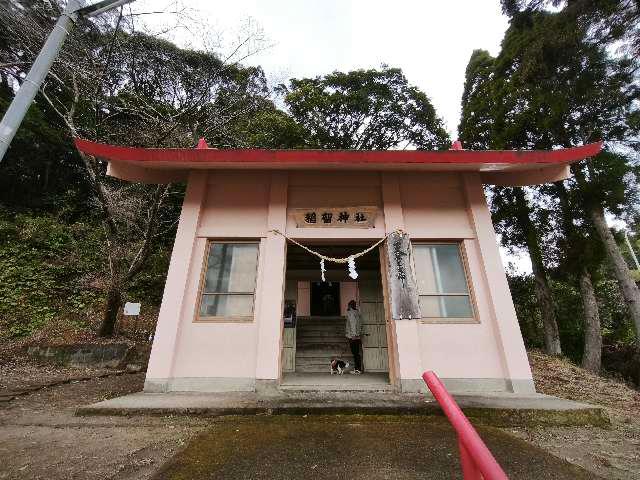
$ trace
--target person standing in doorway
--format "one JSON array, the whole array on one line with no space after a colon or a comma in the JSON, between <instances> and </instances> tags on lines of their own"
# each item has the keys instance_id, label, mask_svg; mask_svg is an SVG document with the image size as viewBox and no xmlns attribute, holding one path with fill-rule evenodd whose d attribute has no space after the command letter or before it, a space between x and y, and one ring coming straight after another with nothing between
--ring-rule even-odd
<instances>
[{"instance_id":1,"label":"person standing in doorway","mask_svg":"<svg viewBox=\"0 0 640 480\"><path fill-rule=\"evenodd\" d=\"M361 374L362 370L362 365L361 348L362 344L361 340L362 330L362 318L360 313L357 308L357 304L355 300L351 300L348 304L346 318L345 335L349 342L350 348L354 358L355 368L351 373L354 374Z\"/></svg>"}]
</instances>

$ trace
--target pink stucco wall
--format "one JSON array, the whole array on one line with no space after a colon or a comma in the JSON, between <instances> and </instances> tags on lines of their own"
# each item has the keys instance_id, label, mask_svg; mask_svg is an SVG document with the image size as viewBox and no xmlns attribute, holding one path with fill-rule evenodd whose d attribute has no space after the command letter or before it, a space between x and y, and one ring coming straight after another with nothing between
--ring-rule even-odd
<instances>
[{"instance_id":1,"label":"pink stucco wall","mask_svg":"<svg viewBox=\"0 0 640 480\"><path fill-rule=\"evenodd\" d=\"M262 381L277 382L280 376L281 319L286 251L284 239L270 230L276 228L302 240L374 241L397 228L406 230L413 240L459 240L463 242L479 322L472 324L429 324L413 319L394 323L399 375L403 389L409 391L421 388L420 374L426 369L433 369L455 389L470 388L474 381L485 389L531 390L531 376L478 174L474 173L412 172L248 172L200 171L192 172L174 249L147 377L146 390L252 390ZM260 249L254 321L246 323L216 323L194 322L199 285L207 239L259 239ZM315 206L351 206L376 205L380 212L373 229L297 228L291 214L291 208Z\"/></svg>"}]
</instances>

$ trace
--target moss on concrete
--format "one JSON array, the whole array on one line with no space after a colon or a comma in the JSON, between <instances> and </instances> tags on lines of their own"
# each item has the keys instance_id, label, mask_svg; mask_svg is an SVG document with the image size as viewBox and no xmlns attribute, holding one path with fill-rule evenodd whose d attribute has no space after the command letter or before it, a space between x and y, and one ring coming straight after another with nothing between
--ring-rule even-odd
<instances>
[{"instance_id":1,"label":"moss on concrete","mask_svg":"<svg viewBox=\"0 0 640 480\"><path fill-rule=\"evenodd\" d=\"M214 419L210 428L194 440L161 469L155 478L176 480L187 479L290 479L294 478L315 479L326 478L409 479L444 479L461 478L455 434L443 417L367 415L296 416L282 416L229 417ZM479 432L511 478L572 480L595 479L600 478L494 428L480 427Z\"/></svg>"},{"instance_id":2,"label":"moss on concrete","mask_svg":"<svg viewBox=\"0 0 640 480\"><path fill-rule=\"evenodd\" d=\"M464 412L472 422L497 427L507 427L562 426L583 426L587 425L605 428L610 427L610 420L602 408L595 408L590 409L560 410L513 409L464 408Z\"/></svg>"},{"instance_id":3,"label":"moss on concrete","mask_svg":"<svg viewBox=\"0 0 640 480\"><path fill-rule=\"evenodd\" d=\"M287 401L286 405L258 406L253 405L202 407L113 407L102 405L81 407L76 410L76 414L81 416L100 415L160 415L195 415L216 417L234 415L321 415L363 415L375 417L379 415L391 416L396 415L425 417L430 416L442 416L443 412L437 404L411 403L397 402L393 401L373 402L369 405L353 405L337 403L333 405L303 401L297 402ZM517 426L531 427L536 426L577 426L590 425L600 427L608 427L609 419L603 409L599 407L574 409L528 409L510 408L464 407L463 410L468 417L479 424L502 427Z\"/></svg>"}]
</instances>

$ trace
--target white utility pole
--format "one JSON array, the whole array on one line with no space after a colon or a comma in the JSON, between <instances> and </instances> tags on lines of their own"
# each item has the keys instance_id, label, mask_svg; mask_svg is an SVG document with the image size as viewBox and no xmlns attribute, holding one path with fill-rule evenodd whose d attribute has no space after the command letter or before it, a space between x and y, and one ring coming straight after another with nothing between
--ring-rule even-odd
<instances>
[{"instance_id":1,"label":"white utility pole","mask_svg":"<svg viewBox=\"0 0 640 480\"><path fill-rule=\"evenodd\" d=\"M54 27L11 103L4 115L0 124L0 163L3 158L22 121L61 48L66 38L78 17L92 17L136 0L103 0L83 8L83 0L69 0L64 11L57 21Z\"/></svg>"},{"instance_id":2,"label":"white utility pole","mask_svg":"<svg viewBox=\"0 0 640 480\"><path fill-rule=\"evenodd\" d=\"M625 229L624 234L626 243L628 248L630 252L635 265L636 270L640 270L640 265L637 257L635 253L632 245L629 239L627 231Z\"/></svg>"}]
</instances>

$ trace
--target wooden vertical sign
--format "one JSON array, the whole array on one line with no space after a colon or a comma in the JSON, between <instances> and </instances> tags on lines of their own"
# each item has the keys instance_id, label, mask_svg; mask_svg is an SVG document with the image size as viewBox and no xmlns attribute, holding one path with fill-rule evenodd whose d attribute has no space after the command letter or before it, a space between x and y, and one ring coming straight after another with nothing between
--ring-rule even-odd
<instances>
[{"instance_id":1,"label":"wooden vertical sign","mask_svg":"<svg viewBox=\"0 0 640 480\"><path fill-rule=\"evenodd\" d=\"M412 255L411 243L408 235L404 233L394 232L388 238L388 282L390 291L391 309L392 318L395 320L408 319L417 319L421 318L418 293L417 287L413 272L411 259Z\"/></svg>"}]
</instances>

